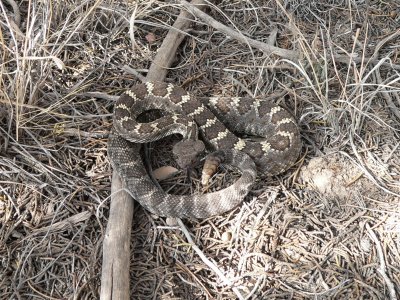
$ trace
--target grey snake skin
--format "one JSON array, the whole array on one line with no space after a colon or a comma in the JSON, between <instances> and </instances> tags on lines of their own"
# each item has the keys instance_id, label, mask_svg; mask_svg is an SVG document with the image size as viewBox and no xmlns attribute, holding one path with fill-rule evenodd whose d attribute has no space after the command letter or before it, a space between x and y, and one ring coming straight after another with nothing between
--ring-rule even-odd
<instances>
[{"instance_id":1,"label":"grey snake skin","mask_svg":"<svg viewBox=\"0 0 400 300\"><path fill-rule=\"evenodd\" d=\"M296 122L290 113L281 107L259 99L231 97L227 98L217 97L209 98L207 104L201 102L183 89L175 85L159 82L149 82L135 86L121 95L114 108L113 127L108 140L108 154L113 167L124 181L129 192L141 205L154 214L167 217L196 218L205 218L221 214L234 208L242 201L255 181L258 171L267 175L276 175L286 170L297 160L301 147L300 135ZM223 164L235 166L241 171L242 175L234 184L220 191L198 195L172 195L161 190L153 183L144 166L139 152L142 143L154 141L166 136L177 133L183 135L183 140L173 147L179 165L185 167L194 162L205 147L198 139L198 131L209 148L219 150L209 155L212 159L216 159ZM139 124L136 120L138 115L150 109L160 109L170 114L151 122ZM238 137L231 132L263 137L260 141L252 141Z\"/></svg>"}]
</instances>

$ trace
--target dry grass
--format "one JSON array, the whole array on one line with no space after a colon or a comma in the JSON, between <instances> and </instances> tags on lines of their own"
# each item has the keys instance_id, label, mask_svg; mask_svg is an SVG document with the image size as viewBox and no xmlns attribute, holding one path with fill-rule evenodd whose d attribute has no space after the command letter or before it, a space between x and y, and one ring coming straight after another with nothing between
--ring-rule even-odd
<instances>
[{"instance_id":1,"label":"dry grass","mask_svg":"<svg viewBox=\"0 0 400 300\"><path fill-rule=\"evenodd\" d=\"M220 1L218 8L206 12L221 22L256 40L267 42L271 31L278 29L276 46L296 50L302 54L302 60L295 63L258 52L196 21L177 55L176 65L168 74L169 80L201 96L219 95L258 96L287 91L277 102L291 109L299 120L305 145L302 158L292 170L280 176L260 180L242 206L222 216L198 222L186 221L195 243L237 289L250 299L389 299L391 283L400 295L400 225L399 221L400 165L400 96L399 38L400 6L393 1L316 1L291 1L282 6L279 1ZM128 66L144 75L167 31L179 12L179 6L161 1L29 1L19 2L20 22L8 1L0 2L0 272L0 299L94 299L98 297L101 268L102 241L109 209L111 169L106 154L106 138L111 125L112 100L89 97L86 92L101 92L114 96L140 80L123 66ZM181 231L137 207L132 234L132 299L233 299L235 295L196 254ZM341 158L340 168L355 167L359 174L349 184L357 183L357 190L346 198L322 194L301 180L300 169L315 157L329 156L333 153ZM164 153L155 145L152 162L163 162Z\"/></svg>"}]
</instances>

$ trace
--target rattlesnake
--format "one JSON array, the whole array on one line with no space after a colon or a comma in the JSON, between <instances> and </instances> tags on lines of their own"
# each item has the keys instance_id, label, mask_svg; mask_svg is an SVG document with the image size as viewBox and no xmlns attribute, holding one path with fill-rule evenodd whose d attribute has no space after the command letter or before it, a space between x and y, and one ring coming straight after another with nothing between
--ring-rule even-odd
<instances>
[{"instance_id":1,"label":"rattlesnake","mask_svg":"<svg viewBox=\"0 0 400 300\"><path fill-rule=\"evenodd\" d=\"M108 152L112 165L125 183L127 189L136 200L149 211L157 215L169 217L204 218L224 213L238 205L249 191L256 178L257 169L264 174L273 175L283 172L297 160L301 147L300 135L297 125L290 113L281 107L259 99L231 97L230 98L214 97L209 98L207 106L180 87L170 84L158 82L148 82L136 86L122 94L115 105L113 119L113 128L110 134L108 144ZM232 165L240 169L242 176L232 185L220 191L198 195L187 195L181 196L169 194L156 187L148 175L139 153L141 143L150 142L175 133L181 134L184 139L175 145L173 151L180 166L184 167L190 165L204 149L204 144L198 140L198 128L207 146L219 150L209 156L210 160ZM138 123L136 119L141 113L152 109L161 109L169 112L170 114L149 123ZM265 138L256 142L235 136L232 131Z\"/></svg>"}]
</instances>

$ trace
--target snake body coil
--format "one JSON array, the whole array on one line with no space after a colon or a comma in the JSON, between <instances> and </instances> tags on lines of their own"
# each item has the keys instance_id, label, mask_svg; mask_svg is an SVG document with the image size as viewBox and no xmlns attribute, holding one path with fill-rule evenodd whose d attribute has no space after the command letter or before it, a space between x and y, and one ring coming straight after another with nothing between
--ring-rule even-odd
<instances>
[{"instance_id":1,"label":"snake body coil","mask_svg":"<svg viewBox=\"0 0 400 300\"><path fill-rule=\"evenodd\" d=\"M291 114L281 107L259 99L231 97L227 98L210 97L207 106L181 88L171 84L156 82L148 82L134 87L119 97L114 109L113 129L110 135L108 145L108 153L113 166L124 181L128 190L139 203L154 214L170 217L185 217L204 218L220 214L232 209L240 203L248 192L256 177L256 169L265 174L276 175L286 170L297 160L301 147L299 130ZM238 167L243 175L232 185L220 191L201 195L178 196L169 194L157 188L149 177L139 154L140 143L150 142L175 133L181 134L185 140L197 141L198 129L208 145L218 150L215 155L224 164L228 164ZM137 116L150 109L160 109L170 113L166 116L149 123L137 123ZM263 137L262 141L254 142L240 138L231 132ZM188 156L182 155L180 165L187 165L197 153ZM186 150L184 141L180 146L179 153L191 152ZM196 149L198 144L194 143Z\"/></svg>"}]
</instances>

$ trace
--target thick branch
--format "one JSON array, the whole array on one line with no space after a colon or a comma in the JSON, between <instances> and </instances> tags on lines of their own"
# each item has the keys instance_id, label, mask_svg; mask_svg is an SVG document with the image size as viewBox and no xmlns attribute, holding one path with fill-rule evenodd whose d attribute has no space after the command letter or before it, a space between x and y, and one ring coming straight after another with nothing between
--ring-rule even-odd
<instances>
[{"instance_id":1,"label":"thick branch","mask_svg":"<svg viewBox=\"0 0 400 300\"><path fill-rule=\"evenodd\" d=\"M103 246L103 267L102 271L100 299L104 300L117 299L130 299L129 282L130 248L129 250L133 213L133 200L129 194L124 189L124 185L116 172L114 170L111 187L111 199L110 214ZM171 65L175 56L176 49L182 41L185 36L181 32L188 28L192 17L187 11L182 11L164 40L147 75L146 80L164 81L168 70ZM204 1L200 0L193 0L193 5L204 5Z\"/></svg>"},{"instance_id":2,"label":"thick branch","mask_svg":"<svg viewBox=\"0 0 400 300\"><path fill-rule=\"evenodd\" d=\"M103 257L101 285L100 299L106 300L117 299L130 299L129 287L130 243L130 236L132 224L133 208L133 201L129 194L125 191L122 181L115 171L112 178L110 214L103 243Z\"/></svg>"},{"instance_id":3,"label":"thick branch","mask_svg":"<svg viewBox=\"0 0 400 300\"><path fill-rule=\"evenodd\" d=\"M185 36L184 32L189 28L191 20L194 18L190 13L185 10L182 10L176 21L168 33L156 55L147 75L146 80L149 81L163 81L165 78L169 68L172 64L175 58L177 48L183 40ZM197 10L201 12L201 5L205 5L205 2L202 0L194 0L190 5Z\"/></svg>"}]
</instances>

